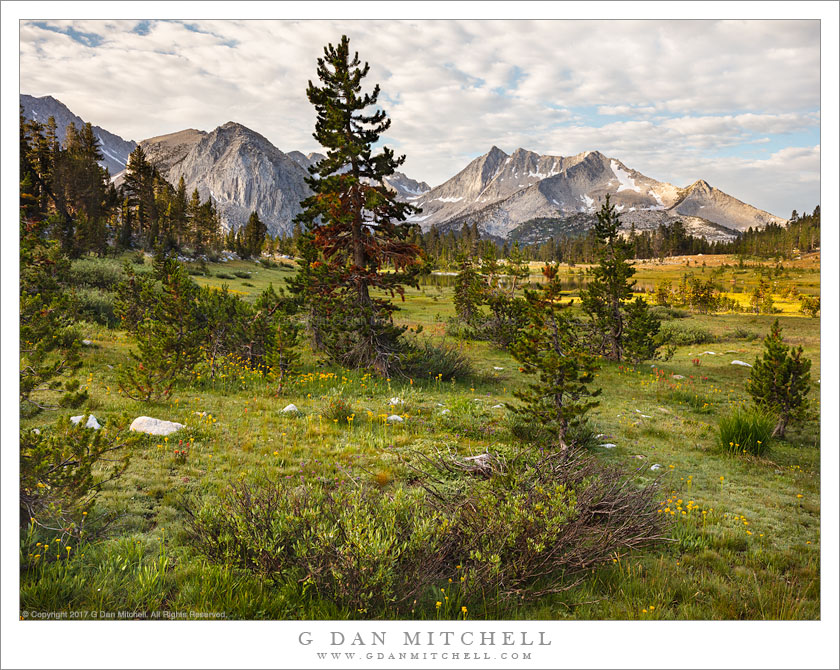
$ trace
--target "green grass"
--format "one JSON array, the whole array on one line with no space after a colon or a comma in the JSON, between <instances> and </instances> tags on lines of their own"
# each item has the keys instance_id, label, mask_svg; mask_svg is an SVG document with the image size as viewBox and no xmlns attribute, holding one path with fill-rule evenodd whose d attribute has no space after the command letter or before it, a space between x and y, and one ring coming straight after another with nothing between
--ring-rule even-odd
<instances>
[{"instance_id":1,"label":"green grass","mask_svg":"<svg viewBox=\"0 0 840 670\"><path fill-rule=\"evenodd\" d=\"M302 370L276 395L276 384L228 362L221 377L211 381L197 376L181 384L169 401L142 405L117 392L116 374L133 343L126 333L85 322L81 335L97 345L84 353L82 379L92 395L89 408L100 420L125 412L184 422L189 428L167 440L149 437L137 448L125 476L105 487L98 502L101 511L121 515L102 538L21 573L21 610L124 610L145 616L155 609L223 613L232 618L364 618L376 614L345 611L297 583L272 583L207 561L186 543L184 502L215 500L230 481L268 476L299 480L353 477L387 488L413 481L416 454L452 453L464 456L514 445L507 410L494 406L512 401L512 392L527 382L513 358L484 342L468 342L464 347L475 371L466 381L437 381L431 371L411 379L389 379L323 366L305 351ZM746 403L745 385L750 369L730 364L733 359L751 362L761 349L761 340L732 339L733 331L767 333L774 315L693 315L678 322L711 333L714 343L679 346L672 360L635 368L603 362L594 381L604 392L590 422L616 449L592 448L599 458L633 469L639 483L662 477L662 514L674 514L673 540L658 549L617 557L615 563L596 570L581 584L561 594L475 609L469 618L520 619L815 619L820 617L820 451L818 423L796 427L761 459L747 454L734 458L718 449L718 421ZM458 345L444 336L445 320L453 314L451 287L408 289L395 319L408 326L424 326L423 338ZM208 263L209 275L193 277L200 285L228 286L250 301L272 282L277 288L294 270L290 267L267 269L252 262ZM786 312L781 320L786 341L804 346L815 382L820 376L820 320ZM348 401L353 419L327 418L329 399L339 393ZM26 560L54 538L39 534L22 540L21 555ZM416 607L415 618L438 619L432 593ZM26 430L53 422L58 412L47 412L21 423ZM191 444L185 464L174 458L179 438ZM251 272L247 279L218 280L218 273ZM406 416L404 424L386 424L385 417L394 412ZM657 281L657 266L640 270L641 277ZM301 414L285 416L278 411L293 402ZM662 266L661 276L679 274L680 267ZM792 271L781 288L799 279ZM817 384L811 399L819 410ZM391 407L393 396L404 401Z\"/></svg>"}]
</instances>

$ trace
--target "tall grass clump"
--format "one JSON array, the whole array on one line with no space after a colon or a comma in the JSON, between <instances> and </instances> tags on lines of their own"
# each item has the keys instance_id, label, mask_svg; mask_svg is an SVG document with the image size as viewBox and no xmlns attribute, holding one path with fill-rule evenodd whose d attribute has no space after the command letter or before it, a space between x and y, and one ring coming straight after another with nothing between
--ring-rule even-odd
<instances>
[{"instance_id":1,"label":"tall grass clump","mask_svg":"<svg viewBox=\"0 0 840 670\"><path fill-rule=\"evenodd\" d=\"M754 456L763 456L768 452L775 421L771 416L759 410L752 408L738 408L719 420L719 445L724 451L734 454L748 453Z\"/></svg>"},{"instance_id":2,"label":"tall grass clump","mask_svg":"<svg viewBox=\"0 0 840 670\"><path fill-rule=\"evenodd\" d=\"M445 344L438 344L428 341L423 341L409 344L402 357L402 373L411 377L418 378L430 377L442 381L465 378L473 374L472 364L468 356L464 353L463 348Z\"/></svg>"},{"instance_id":3,"label":"tall grass clump","mask_svg":"<svg viewBox=\"0 0 840 670\"><path fill-rule=\"evenodd\" d=\"M661 325L660 332L663 341L677 346L703 344L711 343L715 341L715 336L709 331L695 324L679 324L671 322L666 322Z\"/></svg>"}]
</instances>

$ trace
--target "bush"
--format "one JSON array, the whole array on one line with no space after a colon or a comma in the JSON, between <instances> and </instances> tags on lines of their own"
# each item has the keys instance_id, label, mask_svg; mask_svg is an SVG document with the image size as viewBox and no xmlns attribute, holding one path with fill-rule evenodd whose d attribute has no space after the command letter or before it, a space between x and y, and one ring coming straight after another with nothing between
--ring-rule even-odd
<instances>
[{"instance_id":1,"label":"bush","mask_svg":"<svg viewBox=\"0 0 840 670\"><path fill-rule=\"evenodd\" d=\"M251 273L247 272L240 271L236 271L233 273L235 277L242 279L248 279L251 277Z\"/></svg>"},{"instance_id":2,"label":"bush","mask_svg":"<svg viewBox=\"0 0 840 670\"><path fill-rule=\"evenodd\" d=\"M705 344L714 342L716 338L711 332L701 327L694 324L678 324L665 322L661 325L660 333L663 341L677 346L688 345Z\"/></svg>"},{"instance_id":3,"label":"bush","mask_svg":"<svg viewBox=\"0 0 840 670\"><path fill-rule=\"evenodd\" d=\"M262 267L270 269L278 268L279 264L275 262L264 258L259 259L259 263Z\"/></svg>"},{"instance_id":4,"label":"bush","mask_svg":"<svg viewBox=\"0 0 840 670\"><path fill-rule=\"evenodd\" d=\"M222 279L232 280L236 278L234 276L223 272L218 272L220 273L216 273L216 277Z\"/></svg>"},{"instance_id":5,"label":"bush","mask_svg":"<svg viewBox=\"0 0 840 670\"><path fill-rule=\"evenodd\" d=\"M78 314L80 318L112 328L119 324L119 320L115 313L114 293L90 288L77 290L75 294L77 305Z\"/></svg>"},{"instance_id":6,"label":"bush","mask_svg":"<svg viewBox=\"0 0 840 670\"><path fill-rule=\"evenodd\" d=\"M114 291L118 285L124 278L122 267L119 263L113 261L81 259L72 262L69 279L72 285L76 287L86 287Z\"/></svg>"},{"instance_id":7,"label":"bush","mask_svg":"<svg viewBox=\"0 0 840 670\"><path fill-rule=\"evenodd\" d=\"M446 553L440 551L447 526L440 514L428 510L422 490L398 488L387 494L371 487L329 489L316 483L297 486L265 481L258 484L234 483L221 501L209 504L189 519L188 531L194 544L211 559L252 571L264 577L296 579L353 614L363 611L372 615L383 611L404 609L432 583L443 578Z\"/></svg>"},{"instance_id":8,"label":"bush","mask_svg":"<svg viewBox=\"0 0 840 670\"><path fill-rule=\"evenodd\" d=\"M739 408L719 420L719 445L724 451L734 454L746 453L760 457L765 455L769 450L771 437L775 423L773 417L763 411L755 409L743 409Z\"/></svg>"},{"instance_id":9,"label":"bush","mask_svg":"<svg viewBox=\"0 0 840 670\"><path fill-rule=\"evenodd\" d=\"M612 561L617 554L655 543L665 538L670 518L660 513L658 483L638 487L622 472L576 450L541 458L531 450L510 462L487 455L493 466L484 468L472 461L469 467L449 456L426 459L427 472L419 471L423 487L383 490L367 485L273 482L233 483L220 501L209 502L198 512L189 511L188 532L193 546L216 562L244 568L266 578L304 585L351 614L364 613L370 618L406 613L422 598L442 601L439 585L452 575L461 575L456 597L471 609L509 598L536 597L573 588L596 566Z\"/></svg>"}]
</instances>

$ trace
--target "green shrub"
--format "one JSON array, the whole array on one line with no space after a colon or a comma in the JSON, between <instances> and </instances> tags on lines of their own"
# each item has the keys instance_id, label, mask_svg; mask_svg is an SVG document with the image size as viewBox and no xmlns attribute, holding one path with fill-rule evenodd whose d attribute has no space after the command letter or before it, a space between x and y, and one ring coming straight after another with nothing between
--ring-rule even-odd
<instances>
[{"instance_id":1,"label":"green shrub","mask_svg":"<svg viewBox=\"0 0 840 670\"><path fill-rule=\"evenodd\" d=\"M115 314L114 293L97 289L88 288L76 289L75 295L77 302L78 315L82 319L112 328L119 324L119 320Z\"/></svg>"},{"instance_id":2,"label":"green shrub","mask_svg":"<svg viewBox=\"0 0 840 670\"><path fill-rule=\"evenodd\" d=\"M264 258L260 258L259 262L262 267L270 269L278 268L279 264L275 262Z\"/></svg>"},{"instance_id":3,"label":"green shrub","mask_svg":"<svg viewBox=\"0 0 840 670\"><path fill-rule=\"evenodd\" d=\"M121 264L112 260L105 260L79 259L72 263L70 271L70 281L74 287L85 287L101 289L108 291L114 291L119 283L124 279L124 275Z\"/></svg>"},{"instance_id":4,"label":"green shrub","mask_svg":"<svg viewBox=\"0 0 840 670\"><path fill-rule=\"evenodd\" d=\"M323 482L234 482L219 501L209 501L199 510L188 509L187 530L192 545L215 562L246 569L275 583L298 583L301 590L311 589L350 615L374 618L403 614L435 604L443 613L445 596L455 597L471 611L508 598L539 597L568 589L595 567L613 561L616 555L664 540L671 519L659 511L660 488L655 481L643 486L632 483L623 472L575 449L542 457L529 450L510 462L487 454L487 467L479 459L465 463L448 455L425 459L426 471L418 470L423 487L381 489L361 483L329 485ZM458 574L460 584L447 590L439 587Z\"/></svg>"},{"instance_id":5,"label":"green shrub","mask_svg":"<svg viewBox=\"0 0 840 670\"><path fill-rule=\"evenodd\" d=\"M728 415L721 418L718 423L719 432L718 439L719 445L724 451L734 454L747 453L756 456L764 456L769 450L771 437L775 423L773 417L757 409L746 409L738 408Z\"/></svg>"},{"instance_id":6,"label":"green shrub","mask_svg":"<svg viewBox=\"0 0 840 670\"><path fill-rule=\"evenodd\" d=\"M242 271L236 271L233 273L235 277L242 279L248 279L251 277L251 273Z\"/></svg>"},{"instance_id":7,"label":"green shrub","mask_svg":"<svg viewBox=\"0 0 840 670\"><path fill-rule=\"evenodd\" d=\"M667 322L662 324L660 334L664 342L678 346L688 345L705 344L715 342L715 336L709 331L695 324L678 324Z\"/></svg>"},{"instance_id":8,"label":"green shrub","mask_svg":"<svg viewBox=\"0 0 840 670\"><path fill-rule=\"evenodd\" d=\"M447 526L441 514L429 510L422 489L395 488L386 494L372 487L343 487L330 489L318 484L297 485L265 481L258 484L234 483L222 499L208 504L190 519L188 526L192 542L212 560L252 571L264 577L295 579L357 616L357 612L367 612L371 616L384 611L407 608L430 583L443 578L446 553L441 550Z\"/></svg>"},{"instance_id":9,"label":"green shrub","mask_svg":"<svg viewBox=\"0 0 840 670\"><path fill-rule=\"evenodd\" d=\"M236 278L234 276L227 273L221 272L217 273L216 272L216 277L222 279L232 280Z\"/></svg>"}]
</instances>

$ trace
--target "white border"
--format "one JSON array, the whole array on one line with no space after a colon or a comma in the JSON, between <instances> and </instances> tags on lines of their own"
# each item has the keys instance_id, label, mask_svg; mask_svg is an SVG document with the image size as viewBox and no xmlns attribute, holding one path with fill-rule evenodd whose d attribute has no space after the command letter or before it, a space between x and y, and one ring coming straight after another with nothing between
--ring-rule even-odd
<instances>
[{"instance_id":1,"label":"white border","mask_svg":"<svg viewBox=\"0 0 840 670\"><path fill-rule=\"evenodd\" d=\"M838 5L834 2L684 2L680 3L408 2L401 3L355 2L223 3L133 2L111 3L82 2L2 3L2 247L2 459L2 667L205 667L347 667L316 660L310 648L297 645L297 636L305 630L321 636L330 631L385 631L395 640L402 632L443 628L425 622L376 622L354 623L319 622L133 623L25 623L18 621L17 492L17 400L16 396L17 340L17 165L18 19L27 18L157 17L162 18L342 18L351 19L404 18L559 19L592 18L632 19L701 18L822 19L822 93L821 120L823 244L822 285L822 405L825 409L822 427L822 620L818 622L684 622L662 623L618 622L496 622L449 624L447 630L546 631L553 646L536 651L531 663L456 661L447 663L431 660L409 664L377 663L370 667L606 667L651 668L752 667L775 668L838 667L838 412L838 347L838 176ZM367 662L354 660L350 667L368 667Z\"/></svg>"}]
</instances>

